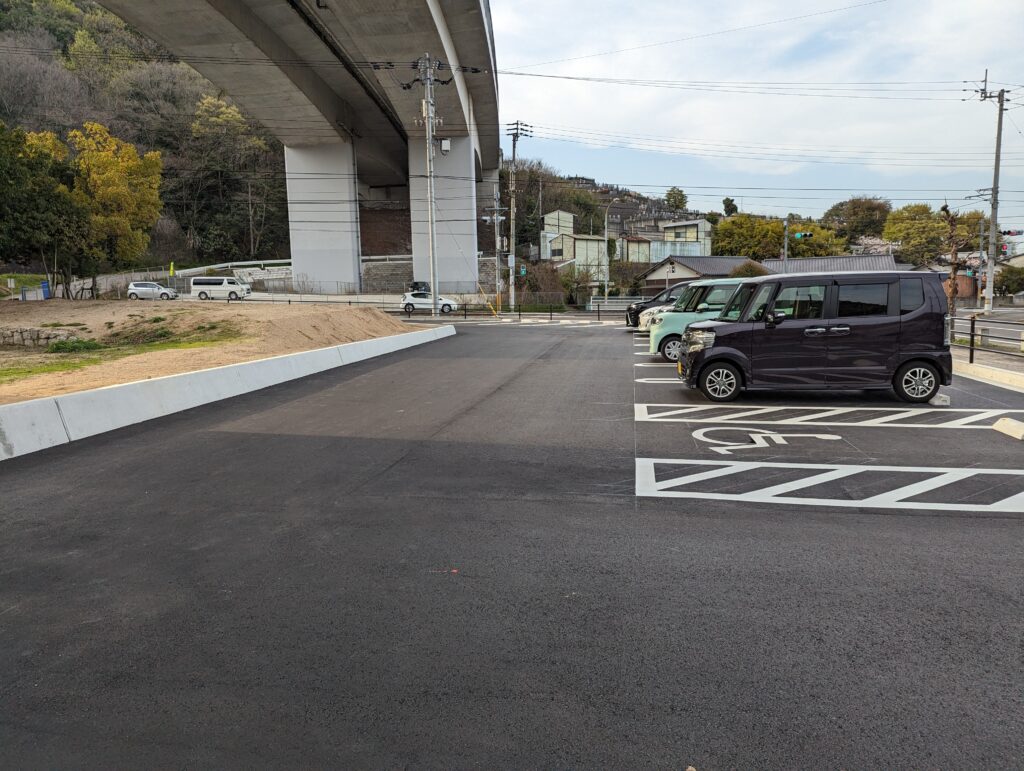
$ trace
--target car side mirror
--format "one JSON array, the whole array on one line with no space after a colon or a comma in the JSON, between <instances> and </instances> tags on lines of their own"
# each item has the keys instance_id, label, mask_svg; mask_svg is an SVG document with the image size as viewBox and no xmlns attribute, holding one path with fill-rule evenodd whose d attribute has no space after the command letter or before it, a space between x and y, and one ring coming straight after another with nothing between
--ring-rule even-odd
<instances>
[{"instance_id":1,"label":"car side mirror","mask_svg":"<svg viewBox=\"0 0 1024 771\"><path fill-rule=\"evenodd\" d=\"M702 302L697 306L696 311L699 313L707 312L711 307L706 303Z\"/></svg>"},{"instance_id":2,"label":"car side mirror","mask_svg":"<svg viewBox=\"0 0 1024 771\"><path fill-rule=\"evenodd\" d=\"M783 311L772 311L769 315L768 322L769 326L773 326L777 325L781 323L787 318L787 314Z\"/></svg>"}]
</instances>

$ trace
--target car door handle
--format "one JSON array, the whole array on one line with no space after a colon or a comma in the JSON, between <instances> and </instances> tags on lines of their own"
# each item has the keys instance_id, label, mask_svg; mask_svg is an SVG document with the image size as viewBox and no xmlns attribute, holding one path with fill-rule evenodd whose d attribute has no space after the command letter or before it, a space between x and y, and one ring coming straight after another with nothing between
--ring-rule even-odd
<instances>
[{"instance_id":1,"label":"car door handle","mask_svg":"<svg viewBox=\"0 0 1024 771\"><path fill-rule=\"evenodd\" d=\"M836 335L846 335L850 334L851 329L848 325L843 325L828 328L830 333Z\"/></svg>"},{"instance_id":2,"label":"car door handle","mask_svg":"<svg viewBox=\"0 0 1024 771\"><path fill-rule=\"evenodd\" d=\"M826 328L822 327L811 327L804 330L804 336L812 337L824 335L826 332Z\"/></svg>"}]
</instances>

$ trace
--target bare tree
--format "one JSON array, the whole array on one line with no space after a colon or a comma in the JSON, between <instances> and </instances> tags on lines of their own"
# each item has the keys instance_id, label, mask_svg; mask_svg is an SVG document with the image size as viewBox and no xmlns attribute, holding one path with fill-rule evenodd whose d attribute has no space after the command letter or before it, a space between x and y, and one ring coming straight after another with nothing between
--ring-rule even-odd
<instances>
[{"instance_id":1,"label":"bare tree","mask_svg":"<svg viewBox=\"0 0 1024 771\"><path fill-rule=\"evenodd\" d=\"M958 230L958 214L950 209L946 203L942 205L940 212L947 226L947 232L944 238L945 245L949 253L950 271L947 287L947 296L950 312L955 314L956 301L958 294L958 275L963 263L959 255L961 249L969 243L970 239L962 232Z\"/></svg>"}]
</instances>

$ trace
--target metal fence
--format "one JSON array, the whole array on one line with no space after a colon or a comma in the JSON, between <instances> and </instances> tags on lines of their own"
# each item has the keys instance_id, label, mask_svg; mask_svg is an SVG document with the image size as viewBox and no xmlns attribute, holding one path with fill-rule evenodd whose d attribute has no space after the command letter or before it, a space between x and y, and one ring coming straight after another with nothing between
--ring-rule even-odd
<instances>
[{"instance_id":1,"label":"metal fence","mask_svg":"<svg viewBox=\"0 0 1024 771\"><path fill-rule=\"evenodd\" d=\"M978 314L972 314L968 316L958 316L953 319L952 337L954 346L967 349L969 353L969 362L973 363L977 351L1024 359L1024 322L1016 318L1008 318L997 312L991 315L982 316Z\"/></svg>"}]
</instances>

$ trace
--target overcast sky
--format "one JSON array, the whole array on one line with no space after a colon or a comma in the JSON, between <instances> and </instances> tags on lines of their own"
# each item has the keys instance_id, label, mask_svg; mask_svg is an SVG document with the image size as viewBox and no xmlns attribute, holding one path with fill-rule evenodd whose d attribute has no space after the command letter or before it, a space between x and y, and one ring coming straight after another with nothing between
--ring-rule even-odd
<instances>
[{"instance_id":1,"label":"overcast sky","mask_svg":"<svg viewBox=\"0 0 1024 771\"><path fill-rule=\"evenodd\" d=\"M725 3L644 0L635 4L602 0L491 0L499 70L579 77L704 82L690 89L648 87L509 75L500 75L501 121L519 120L535 125L535 138L520 140L520 155L540 159L564 173L584 175L657 195L672 184L687 190L694 208L720 210L723 195L732 195L745 211L781 215L790 210L818 216L833 202L857 193L882 194L902 206L902 199L926 200L940 206L944 196L960 208L977 206L963 198L975 189L991 186L996 107L960 90L975 88L988 66L990 79L1016 91L1009 96L1024 108L1024 2L1017 0L936 1L890 0L823 14L859 0L735 0ZM1001 226L1024 225L1024 109L1010 109L1005 120ZM812 96L754 93L768 90L808 91ZM708 35L786 18L792 21ZM793 188L845 188L834 192ZM638 50L589 55L641 46ZM897 98L848 98L853 95ZM777 188L743 191L743 187Z\"/></svg>"}]
</instances>

